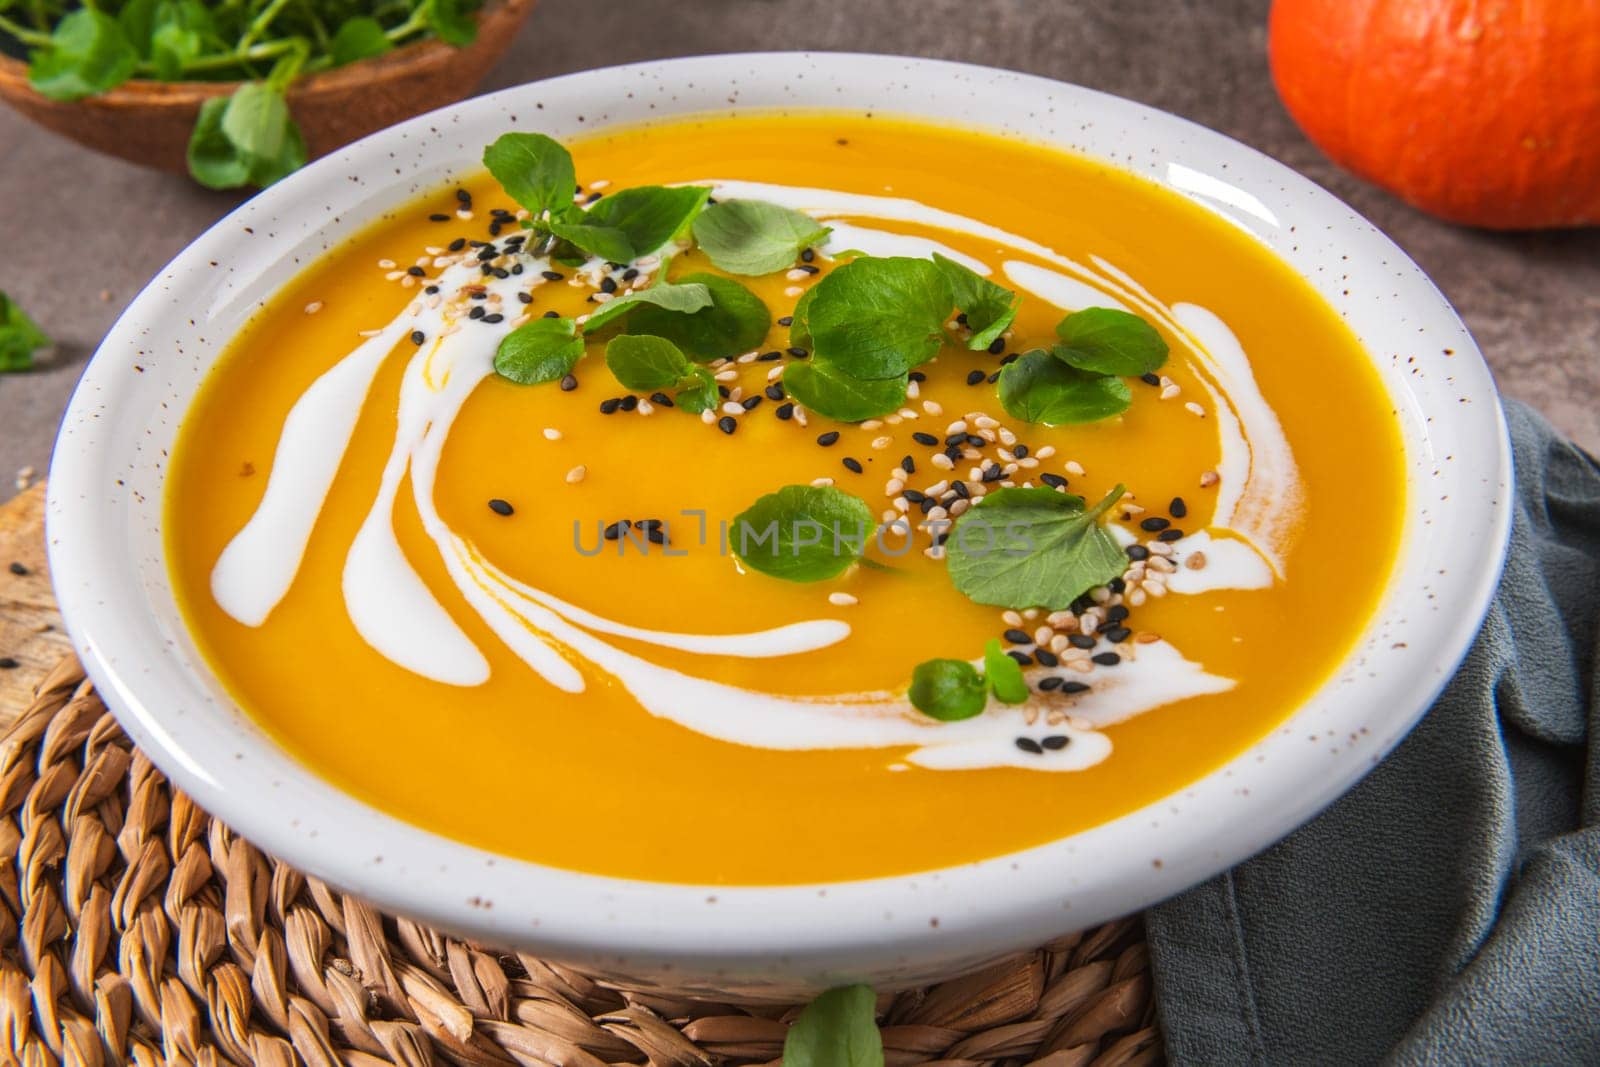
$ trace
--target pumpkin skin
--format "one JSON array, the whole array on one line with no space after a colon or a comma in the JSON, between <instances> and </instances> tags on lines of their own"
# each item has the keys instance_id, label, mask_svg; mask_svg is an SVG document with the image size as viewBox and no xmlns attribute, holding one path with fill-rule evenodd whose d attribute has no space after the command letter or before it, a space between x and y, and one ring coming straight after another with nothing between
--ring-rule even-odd
<instances>
[{"instance_id":1,"label":"pumpkin skin","mask_svg":"<svg viewBox=\"0 0 1600 1067\"><path fill-rule=\"evenodd\" d=\"M1338 163L1423 210L1454 222L1496 229L1546 228L1600 224L1600 0L1274 0L1269 23L1269 52L1274 79L1285 106L1312 141Z\"/></svg>"}]
</instances>

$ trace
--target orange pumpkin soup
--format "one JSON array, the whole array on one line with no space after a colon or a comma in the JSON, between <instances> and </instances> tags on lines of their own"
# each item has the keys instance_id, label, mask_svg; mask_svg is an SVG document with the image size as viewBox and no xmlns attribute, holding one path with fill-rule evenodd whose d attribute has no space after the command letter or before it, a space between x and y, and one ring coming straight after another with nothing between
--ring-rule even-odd
<instances>
[{"instance_id":1,"label":"orange pumpkin soup","mask_svg":"<svg viewBox=\"0 0 1600 1067\"><path fill-rule=\"evenodd\" d=\"M1087 160L1015 140L876 117L817 114L709 118L619 130L570 144L514 134L489 151L493 173L429 197L358 236L295 279L227 350L186 419L173 458L167 520L174 581L197 642L237 701L299 758L341 787L414 824L510 856L609 876L719 884L797 883L889 875L971 861L1046 842L1134 811L1198 778L1273 729L1332 672L1374 610L1401 535L1400 443L1374 370L1335 312L1272 254L1225 220L1153 185Z\"/></svg>"}]
</instances>

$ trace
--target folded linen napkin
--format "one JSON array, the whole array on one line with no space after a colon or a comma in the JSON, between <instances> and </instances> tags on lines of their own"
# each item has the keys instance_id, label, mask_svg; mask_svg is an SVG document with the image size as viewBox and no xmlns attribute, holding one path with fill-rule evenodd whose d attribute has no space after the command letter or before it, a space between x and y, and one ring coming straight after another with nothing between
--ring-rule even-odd
<instances>
[{"instance_id":1,"label":"folded linen napkin","mask_svg":"<svg viewBox=\"0 0 1600 1067\"><path fill-rule=\"evenodd\" d=\"M1507 400L1518 495L1508 565L1490 614L1459 672L1414 732L1347 796L1277 846L1148 912L1148 934L1168 1055L1174 1064L1400 1063L1405 1064L1600 1064L1600 738L1597 734L1597 631L1600 627L1600 465L1524 405Z\"/></svg>"}]
</instances>

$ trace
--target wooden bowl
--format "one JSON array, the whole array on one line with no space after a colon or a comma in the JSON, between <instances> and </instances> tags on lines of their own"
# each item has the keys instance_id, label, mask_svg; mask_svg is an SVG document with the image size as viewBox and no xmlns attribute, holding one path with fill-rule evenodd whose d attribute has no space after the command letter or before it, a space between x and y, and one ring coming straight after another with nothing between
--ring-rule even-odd
<instances>
[{"instance_id":1,"label":"wooden bowl","mask_svg":"<svg viewBox=\"0 0 1600 1067\"><path fill-rule=\"evenodd\" d=\"M478 32L473 44L459 49L435 40L422 41L386 54L304 78L291 87L288 100L313 159L395 123L468 96L509 47L517 31L533 9L536 0L489 0L478 16ZM177 174L187 174L186 149L203 101L232 93L239 83L130 81L99 96L68 102L50 100L36 92L28 82L26 62L0 54L0 99L34 122L94 150Z\"/></svg>"}]
</instances>

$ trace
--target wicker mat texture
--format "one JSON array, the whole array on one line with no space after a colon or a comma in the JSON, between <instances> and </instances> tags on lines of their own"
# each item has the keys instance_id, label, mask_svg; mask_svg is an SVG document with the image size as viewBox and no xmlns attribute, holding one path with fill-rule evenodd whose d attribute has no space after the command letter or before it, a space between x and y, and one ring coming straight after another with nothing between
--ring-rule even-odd
<instances>
[{"instance_id":1,"label":"wicker mat texture","mask_svg":"<svg viewBox=\"0 0 1600 1067\"><path fill-rule=\"evenodd\" d=\"M459 940L377 911L265 855L192 804L130 743L71 657L59 658L60 630L47 593L36 492L0 507L0 667L0 723L11 723L0 737L0 994L0 1063L77 1064L462 1065L704 1065L776 1063L797 1007L755 1007L616 991L560 965ZM1137 916L1071 936L968 977L879 999L887 1064L1128 1067L1162 1062L1142 925Z\"/></svg>"}]
</instances>

